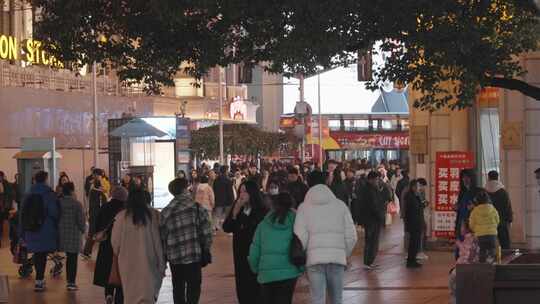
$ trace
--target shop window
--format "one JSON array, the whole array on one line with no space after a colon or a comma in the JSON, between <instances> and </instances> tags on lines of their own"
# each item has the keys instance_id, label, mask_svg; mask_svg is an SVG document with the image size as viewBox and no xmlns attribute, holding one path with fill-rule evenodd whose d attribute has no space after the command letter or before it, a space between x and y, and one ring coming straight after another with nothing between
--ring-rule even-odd
<instances>
[{"instance_id":1,"label":"shop window","mask_svg":"<svg viewBox=\"0 0 540 304\"><path fill-rule=\"evenodd\" d=\"M371 121L372 125L372 129L375 130L379 130L381 127L381 121L379 120L373 120Z\"/></svg>"},{"instance_id":2,"label":"shop window","mask_svg":"<svg viewBox=\"0 0 540 304\"><path fill-rule=\"evenodd\" d=\"M347 131L354 131L354 121L352 120L344 120L344 130Z\"/></svg>"},{"instance_id":3,"label":"shop window","mask_svg":"<svg viewBox=\"0 0 540 304\"><path fill-rule=\"evenodd\" d=\"M354 120L354 129L357 131L365 131L369 130L369 120Z\"/></svg>"},{"instance_id":4,"label":"shop window","mask_svg":"<svg viewBox=\"0 0 540 304\"><path fill-rule=\"evenodd\" d=\"M383 120L381 121L382 125L381 126L383 130L397 130L397 120Z\"/></svg>"},{"instance_id":5,"label":"shop window","mask_svg":"<svg viewBox=\"0 0 540 304\"><path fill-rule=\"evenodd\" d=\"M409 120L407 119L402 119L401 121L400 119L401 129L404 130L409 130Z\"/></svg>"},{"instance_id":6,"label":"shop window","mask_svg":"<svg viewBox=\"0 0 540 304\"><path fill-rule=\"evenodd\" d=\"M328 123L329 129L332 131L339 131L341 128L341 124L340 120L329 120Z\"/></svg>"},{"instance_id":7,"label":"shop window","mask_svg":"<svg viewBox=\"0 0 540 304\"><path fill-rule=\"evenodd\" d=\"M482 108L479 114L480 126L479 130L480 136L480 141L479 141L481 153L479 155L479 159L478 161L481 168L481 172L482 184L485 184L487 175L489 171L494 170L500 172L500 128L499 113L497 108Z\"/></svg>"}]
</instances>

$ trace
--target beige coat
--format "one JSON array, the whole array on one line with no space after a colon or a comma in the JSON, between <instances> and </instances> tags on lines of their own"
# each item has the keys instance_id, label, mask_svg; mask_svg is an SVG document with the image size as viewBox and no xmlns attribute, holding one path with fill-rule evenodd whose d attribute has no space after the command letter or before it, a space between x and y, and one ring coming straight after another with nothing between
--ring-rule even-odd
<instances>
[{"instance_id":1,"label":"beige coat","mask_svg":"<svg viewBox=\"0 0 540 304\"><path fill-rule=\"evenodd\" d=\"M200 183L197 187L196 191L195 198L194 200L202 206L202 207L211 212L214 208L215 204L215 197L213 189L209 185L208 183Z\"/></svg>"},{"instance_id":2,"label":"beige coat","mask_svg":"<svg viewBox=\"0 0 540 304\"><path fill-rule=\"evenodd\" d=\"M146 226L135 226L131 216L126 216L126 211L122 211L116 216L112 231L111 241L114 253L118 256L119 270L125 299L124 303L137 304L150 304L155 303L165 274L166 263L163 252L159 231L159 213L156 209L151 209L151 221L147 222Z\"/></svg>"}]
</instances>

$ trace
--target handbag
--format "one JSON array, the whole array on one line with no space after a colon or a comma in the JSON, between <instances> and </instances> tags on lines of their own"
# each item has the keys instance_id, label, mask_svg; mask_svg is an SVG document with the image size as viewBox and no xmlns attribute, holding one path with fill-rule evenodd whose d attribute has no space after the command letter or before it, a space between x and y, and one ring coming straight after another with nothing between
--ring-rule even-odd
<instances>
[{"instance_id":1,"label":"handbag","mask_svg":"<svg viewBox=\"0 0 540 304\"><path fill-rule=\"evenodd\" d=\"M196 228L199 241L199 245L201 250L201 267L205 267L212 263L212 256L210 250L205 248L202 235L201 233L200 224L200 206L197 202L196 205Z\"/></svg>"},{"instance_id":2,"label":"handbag","mask_svg":"<svg viewBox=\"0 0 540 304\"><path fill-rule=\"evenodd\" d=\"M119 270L118 257L117 255L113 253L113 256L111 270L109 276L109 281L108 279L109 284L117 287L121 287L122 286L120 274Z\"/></svg>"},{"instance_id":3,"label":"handbag","mask_svg":"<svg viewBox=\"0 0 540 304\"><path fill-rule=\"evenodd\" d=\"M291 263L294 265L298 267L302 267L306 265L307 259L306 253L303 247L302 243L296 234L293 233L290 245L289 255Z\"/></svg>"}]
</instances>

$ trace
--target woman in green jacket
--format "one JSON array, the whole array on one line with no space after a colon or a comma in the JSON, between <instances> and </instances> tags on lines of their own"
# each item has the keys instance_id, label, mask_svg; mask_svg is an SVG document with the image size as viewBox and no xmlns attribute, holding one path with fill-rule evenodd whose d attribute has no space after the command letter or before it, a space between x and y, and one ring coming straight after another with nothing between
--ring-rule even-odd
<instances>
[{"instance_id":1,"label":"woman in green jacket","mask_svg":"<svg viewBox=\"0 0 540 304\"><path fill-rule=\"evenodd\" d=\"M250 250L248 260L252 271L257 274L257 279L261 286L263 304L291 304L297 279L304 270L297 267L290 262L289 251L292 238L295 218L295 214L291 209L293 205L293 201L290 195L286 193L281 193L272 198L273 211L258 225Z\"/></svg>"}]
</instances>

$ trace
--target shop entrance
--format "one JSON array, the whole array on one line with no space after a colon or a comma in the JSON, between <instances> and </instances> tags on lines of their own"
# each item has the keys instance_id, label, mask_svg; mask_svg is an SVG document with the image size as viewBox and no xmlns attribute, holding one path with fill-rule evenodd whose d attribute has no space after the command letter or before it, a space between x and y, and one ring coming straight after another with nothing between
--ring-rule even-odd
<instances>
[{"instance_id":1,"label":"shop entrance","mask_svg":"<svg viewBox=\"0 0 540 304\"><path fill-rule=\"evenodd\" d=\"M173 197L168 190L168 185L175 177L175 140L169 141L156 141L154 144L154 157L155 155L154 164L154 207L160 209L165 207L171 201Z\"/></svg>"}]
</instances>

